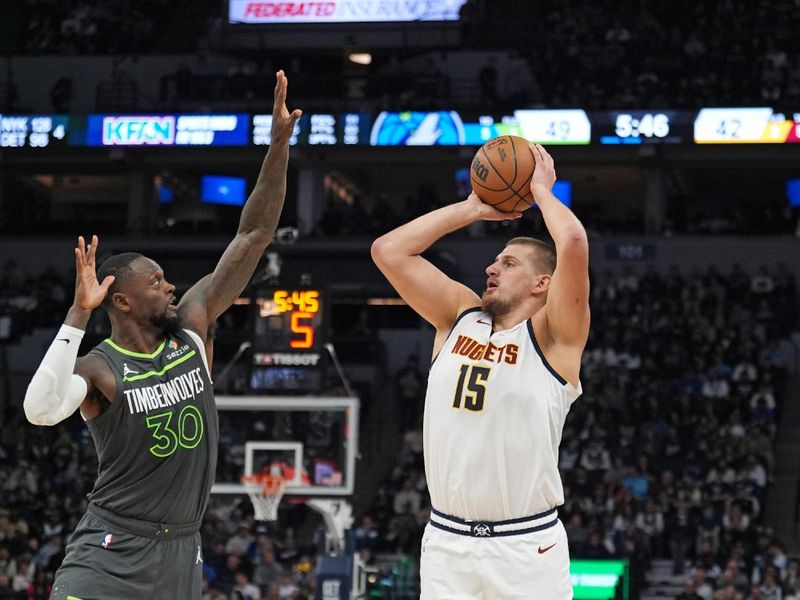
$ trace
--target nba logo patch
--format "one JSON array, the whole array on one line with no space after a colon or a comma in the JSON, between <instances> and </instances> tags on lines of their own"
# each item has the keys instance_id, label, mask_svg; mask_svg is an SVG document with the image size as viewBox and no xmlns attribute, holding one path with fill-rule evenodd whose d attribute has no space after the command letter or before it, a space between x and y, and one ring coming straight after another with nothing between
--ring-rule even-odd
<instances>
[{"instance_id":1,"label":"nba logo patch","mask_svg":"<svg viewBox=\"0 0 800 600\"><path fill-rule=\"evenodd\" d=\"M178 344L177 341L173 340L171 340L169 344L169 346L172 350L176 350L178 348Z\"/></svg>"},{"instance_id":2,"label":"nba logo patch","mask_svg":"<svg viewBox=\"0 0 800 600\"><path fill-rule=\"evenodd\" d=\"M106 549L110 546L113 538L113 534L109 533L105 535L105 538L102 544L102 547Z\"/></svg>"}]
</instances>

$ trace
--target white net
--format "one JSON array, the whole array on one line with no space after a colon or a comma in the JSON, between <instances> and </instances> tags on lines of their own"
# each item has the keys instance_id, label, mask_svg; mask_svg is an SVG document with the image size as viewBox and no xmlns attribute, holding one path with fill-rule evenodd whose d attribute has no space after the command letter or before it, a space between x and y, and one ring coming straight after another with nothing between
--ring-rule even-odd
<instances>
[{"instance_id":1,"label":"white net","mask_svg":"<svg viewBox=\"0 0 800 600\"><path fill-rule=\"evenodd\" d=\"M269 475L254 475L242 477L242 482L250 498L253 505L255 519L261 521L273 521L277 520L278 514L278 508L284 493L286 482L283 478Z\"/></svg>"}]
</instances>

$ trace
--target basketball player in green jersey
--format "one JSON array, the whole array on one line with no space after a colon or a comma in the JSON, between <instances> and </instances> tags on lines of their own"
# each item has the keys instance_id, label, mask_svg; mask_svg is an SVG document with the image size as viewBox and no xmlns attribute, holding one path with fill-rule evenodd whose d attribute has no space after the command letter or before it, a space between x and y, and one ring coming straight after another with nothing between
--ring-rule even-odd
<instances>
[{"instance_id":1,"label":"basketball player in green jersey","mask_svg":"<svg viewBox=\"0 0 800 600\"><path fill-rule=\"evenodd\" d=\"M67 545L66 556L56 575L51 598L59 600L169 600L200 599L202 583L202 559L199 529L216 471L218 422L210 378L211 339L207 334L209 327L231 304L247 285L277 226L285 197L289 142L301 110L286 110L287 79L282 71L277 72L270 146L254 189L242 211L238 231L213 272L196 283L176 305L175 289L157 263L137 253L113 255L95 271L98 240L95 235L88 246L81 237L75 250L77 276L74 304L27 389L23 408L30 423L53 426L79 410L94 439L99 459L99 474L89 498L89 506ZM112 336L78 359L76 355L91 312L102 304L112 324Z\"/></svg>"}]
</instances>

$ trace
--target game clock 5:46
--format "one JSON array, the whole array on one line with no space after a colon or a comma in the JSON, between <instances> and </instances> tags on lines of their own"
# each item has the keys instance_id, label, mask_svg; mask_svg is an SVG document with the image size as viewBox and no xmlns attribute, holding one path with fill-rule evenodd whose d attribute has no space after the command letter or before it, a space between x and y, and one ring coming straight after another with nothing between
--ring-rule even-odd
<instances>
[{"instance_id":1,"label":"game clock 5:46","mask_svg":"<svg viewBox=\"0 0 800 600\"><path fill-rule=\"evenodd\" d=\"M597 138L601 144L644 144L681 143L691 138L691 128L692 120L691 115L677 111L659 110L638 110L634 111L611 111L593 114L592 116Z\"/></svg>"},{"instance_id":2,"label":"game clock 5:46","mask_svg":"<svg viewBox=\"0 0 800 600\"><path fill-rule=\"evenodd\" d=\"M270 287L256 289L252 340L253 358L251 376L251 388L255 390L267 389L271 390L302 391L315 390L321 388L322 350L324 343L324 295L321 289L294 287Z\"/></svg>"}]
</instances>

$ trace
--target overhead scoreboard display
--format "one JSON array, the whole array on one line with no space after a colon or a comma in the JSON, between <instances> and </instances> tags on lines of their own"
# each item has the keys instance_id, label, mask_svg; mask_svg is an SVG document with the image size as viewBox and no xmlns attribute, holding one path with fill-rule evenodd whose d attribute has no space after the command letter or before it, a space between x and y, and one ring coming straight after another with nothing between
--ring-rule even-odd
<instances>
[{"instance_id":1,"label":"overhead scoreboard display","mask_svg":"<svg viewBox=\"0 0 800 600\"><path fill-rule=\"evenodd\" d=\"M0 148L45 148L45 147L66 145L68 132L68 115L16 115L0 114Z\"/></svg>"},{"instance_id":2,"label":"overhead scoreboard display","mask_svg":"<svg viewBox=\"0 0 800 600\"><path fill-rule=\"evenodd\" d=\"M256 290L253 315L252 342L253 355L250 384L252 390L314 391L322 388L323 353L325 338L325 295L321 289L308 287L261 287Z\"/></svg>"},{"instance_id":3,"label":"overhead scoreboard display","mask_svg":"<svg viewBox=\"0 0 800 600\"><path fill-rule=\"evenodd\" d=\"M610 145L632 144L636 145L647 144L679 144L691 142L693 134L693 113L688 111L664 110L628 110L622 111L593 112L591 116L594 129L594 139L601 144Z\"/></svg>"},{"instance_id":4,"label":"overhead scoreboard display","mask_svg":"<svg viewBox=\"0 0 800 600\"><path fill-rule=\"evenodd\" d=\"M372 121L368 113L351 112L339 114L329 113L319 113L303 114L296 123L290 141L290 145L364 145L369 143L369 127ZM272 114L255 114L252 121L251 138L253 145L260 146L268 145L270 141Z\"/></svg>"},{"instance_id":5,"label":"overhead scoreboard display","mask_svg":"<svg viewBox=\"0 0 800 600\"><path fill-rule=\"evenodd\" d=\"M718 144L724 143L767 144L800 143L800 113L794 113L790 119L784 114L767 107L758 107L754 108L705 108L700 110L694 122L694 141L699 144L713 143Z\"/></svg>"},{"instance_id":6,"label":"overhead scoreboard display","mask_svg":"<svg viewBox=\"0 0 800 600\"><path fill-rule=\"evenodd\" d=\"M369 137L369 144L375 146L464 146L481 145L487 141L501 135L518 135L536 143L551 144L589 144L591 140L591 124L585 110L518 110L509 115L495 116L486 114L467 119L456 111L409 111L399 112L383 111L377 115Z\"/></svg>"},{"instance_id":7,"label":"overhead scoreboard display","mask_svg":"<svg viewBox=\"0 0 800 600\"><path fill-rule=\"evenodd\" d=\"M658 109L587 111L580 109L521 109L507 113L469 113L452 110L315 113L304 113L295 125L289 144L303 146L366 146L399 147L479 146L499 135L516 135L533 142L547 145L762 144L791 144L800 142L800 112L783 113L768 107L704 108L697 111ZM228 113L195 114L191 113L163 114L132 113L128 114L52 115L0 115L0 148L121 147L146 149L152 147L253 147L270 145L272 114Z\"/></svg>"}]
</instances>

